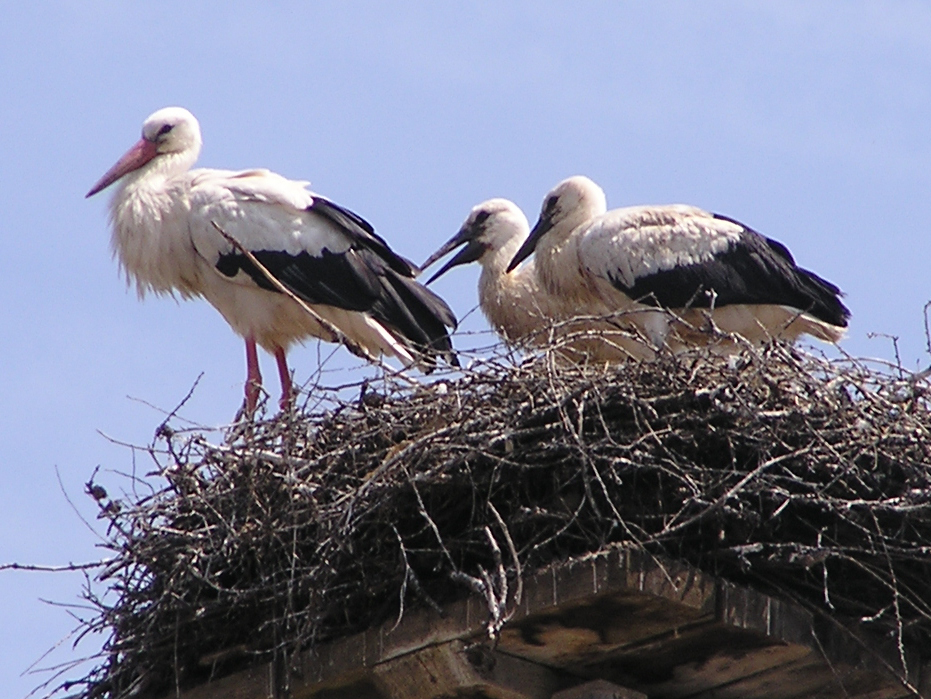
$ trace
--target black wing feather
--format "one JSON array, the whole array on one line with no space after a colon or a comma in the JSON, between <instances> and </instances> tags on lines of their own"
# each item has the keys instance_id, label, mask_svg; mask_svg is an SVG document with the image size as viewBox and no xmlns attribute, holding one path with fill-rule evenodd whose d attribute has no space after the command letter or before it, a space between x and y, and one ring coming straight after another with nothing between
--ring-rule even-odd
<instances>
[{"instance_id":1,"label":"black wing feather","mask_svg":"<svg viewBox=\"0 0 931 699\"><path fill-rule=\"evenodd\" d=\"M364 312L370 309L378 297L381 285L376 275L365 264L360 264L353 250L342 253L332 253L324 248L319 257L305 252L295 255L280 251L256 251L251 253L273 276L297 296L308 303L329 305L348 310ZM278 291L262 272L243 254L236 252L221 256L216 266L221 273L233 277L242 269L261 288L271 291Z\"/></svg>"},{"instance_id":2,"label":"black wing feather","mask_svg":"<svg viewBox=\"0 0 931 699\"><path fill-rule=\"evenodd\" d=\"M398 272L373 250L361 247L341 253L333 253L324 249L319 257L305 252L293 255L280 251L257 251L252 254L278 281L307 303L328 305L347 310L368 313L395 335L406 340L405 344L425 354L426 362L432 363L432 355L439 354L452 364L458 365L447 328L456 328L457 321L449 306L437 295L406 275ZM220 257L216 267L224 275L234 277L241 269L261 288L271 291L278 291L264 274L244 254L232 252Z\"/></svg>"},{"instance_id":3,"label":"black wing feather","mask_svg":"<svg viewBox=\"0 0 931 699\"><path fill-rule=\"evenodd\" d=\"M714 302L715 307L737 304L766 304L783 305L803 311L820 320L839 327L847 327L850 312L840 300L841 293L838 287L807 270L797 267L791 254L784 245L761 235L732 219L716 216L721 219L736 223L744 228L739 241L728 250L703 263L681 266L639 278L628 288L619 279L611 279L614 285L632 298L646 304L672 308L696 307L707 308Z\"/></svg>"},{"instance_id":4,"label":"black wing feather","mask_svg":"<svg viewBox=\"0 0 931 699\"><path fill-rule=\"evenodd\" d=\"M380 319L385 325L410 338L417 337L416 344L430 356L437 354L444 357L452 366L460 366L446 328L456 328L457 321L449 306L438 296L415 281L389 271L386 277L392 288L391 298L393 303L384 309L384 316Z\"/></svg>"},{"instance_id":5,"label":"black wing feather","mask_svg":"<svg viewBox=\"0 0 931 699\"><path fill-rule=\"evenodd\" d=\"M419 268L410 261L394 252L383 238L375 233L373 226L357 214L319 195L314 195L313 202L307 210L323 216L335 224L357 244L372 250L395 271L405 276L413 278L420 272Z\"/></svg>"},{"instance_id":6,"label":"black wing feather","mask_svg":"<svg viewBox=\"0 0 931 699\"><path fill-rule=\"evenodd\" d=\"M445 357L453 365L458 365L446 327L455 328L457 321L449 306L438 296L414 280L398 273L386 264L371 251L365 250L359 252L369 268L375 271L381 283L380 294L369 310L373 317L393 332L408 339L415 347L429 357L437 353Z\"/></svg>"}]
</instances>

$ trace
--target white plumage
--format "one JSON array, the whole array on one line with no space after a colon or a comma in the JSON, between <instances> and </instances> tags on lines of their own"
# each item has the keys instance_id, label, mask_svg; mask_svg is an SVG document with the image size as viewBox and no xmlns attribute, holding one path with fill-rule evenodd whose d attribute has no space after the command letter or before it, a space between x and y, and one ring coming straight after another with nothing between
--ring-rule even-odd
<instances>
[{"instance_id":1,"label":"white plumage","mask_svg":"<svg viewBox=\"0 0 931 699\"><path fill-rule=\"evenodd\" d=\"M520 208L510 200L495 198L481 203L474 207L458 232L422 264L425 269L456 248L462 246L461 250L428 280L428 284L454 267L476 261L482 269L478 285L479 305L491 325L509 345L556 346L563 357L576 362L585 360L616 361L634 356L641 357L648 348L641 342L610 323L594 318L577 319L579 311L562 297L548 293L541 282L534 258L508 273L508 265L530 233L528 221Z\"/></svg>"},{"instance_id":2,"label":"white plumage","mask_svg":"<svg viewBox=\"0 0 931 699\"><path fill-rule=\"evenodd\" d=\"M214 223L253 254L259 263L322 318L371 355L389 354L409 365L421 360L430 365L437 353L455 361L446 327L455 327L455 317L443 301L412 279L419 270L394 252L361 217L306 189L307 182L292 181L266 170L230 171L205 169L191 170L202 144L198 122L186 109L171 107L154 112L143 124L142 137L91 189L87 197L120 180L111 204L112 247L123 269L142 297L148 292L205 297L247 343L246 411L254 411L261 381L256 354L256 343L275 355L282 384L282 405L291 398L291 381L285 357L288 346L309 336L336 342L335 334L290 298L277 291L261 270L215 229Z\"/></svg>"},{"instance_id":3,"label":"white plumage","mask_svg":"<svg viewBox=\"0 0 931 699\"><path fill-rule=\"evenodd\" d=\"M529 340L555 316L552 310L546 308L547 297L539 290L533 259L510 273L506 272L507 266L529 234L530 228L525 215L513 202L500 198L486 201L474 207L458 233L425 261L421 267L425 269L457 247L464 245L462 249L428 280L427 285L455 266L477 261L482 268L478 286L480 307L493 328L510 344L519 344Z\"/></svg>"},{"instance_id":4,"label":"white plumage","mask_svg":"<svg viewBox=\"0 0 931 699\"><path fill-rule=\"evenodd\" d=\"M656 348L665 345L674 350L721 339L712 329L757 342L779 337L793 341L805 333L829 342L840 341L850 313L841 302L838 287L797 266L787 248L733 220L688 205L638 206L607 211L603 190L586 177L576 176L559 183L546 197L539 220L508 267L512 269L536 249L535 257L540 283L549 294L563 298L580 315L614 314L616 322L637 331Z\"/></svg>"}]
</instances>

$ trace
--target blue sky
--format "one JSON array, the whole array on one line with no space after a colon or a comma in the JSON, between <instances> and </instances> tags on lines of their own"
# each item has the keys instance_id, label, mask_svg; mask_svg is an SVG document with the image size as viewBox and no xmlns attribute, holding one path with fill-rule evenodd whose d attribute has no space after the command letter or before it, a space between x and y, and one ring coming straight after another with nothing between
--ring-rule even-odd
<instances>
[{"instance_id":1,"label":"blue sky","mask_svg":"<svg viewBox=\"0 0 931 699\"><path fill-rule=\"evenodd\" d=\"M566 176L586 173L605 188L610 206L684 202L729 215L788 245L800 263L844 288L853 316L846 352L891 359L893 345L868 333L894 334L907 367L929 365L921 308L931 299L931 220L925 210L931 188L931 6L923 2L767 2L381 3L344 1L313 3L70 2L4 3L0 35L0 204L3 247L0 316L0 562L59 564L99 558L99 538L77 513L99 528L82 485L99 465L103 484L118 492L126 483L117 473L151 468L147 456L110 441L147 445L164 409L173 409L203 371L203 379L182 414L196 423L215 427L230 420L239 404L245 370L242 344L207 303L152 298L141 303L126 288L110 255L104 196L84 200L88 188L138 137L142 119L161 106L184 105L198 116L204 133L203 167L267 167L292 178L311 180L315 189L368 218L399 252L419 262L455 232L473 204L496 195L512 198L534 219L546 190ZM82 576L0 571L0 696L24 697L40 678L19 674L74 625L64 610L39 601L76 602ZM446 275L435 287L462 317L476 304L476 266ZM314 342L291 356L299 383L311 377L320 348ZM277 391L273 361L262 359L272 392ZM334 366L356 366L355 358L338 356ZM78 511L71 509L58 484L58 476ZM486 327L474 313L465 328Z\"/></svg>"}]
</instances>

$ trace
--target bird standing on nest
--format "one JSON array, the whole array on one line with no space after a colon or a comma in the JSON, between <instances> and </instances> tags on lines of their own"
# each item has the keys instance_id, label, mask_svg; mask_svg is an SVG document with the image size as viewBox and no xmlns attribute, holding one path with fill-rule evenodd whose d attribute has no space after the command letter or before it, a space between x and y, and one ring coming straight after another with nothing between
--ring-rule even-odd
<instances>
[{"instance_id":1,"label":"bird standing on nest","mask_svg":"<svg viewBox=\"0 0 931 699\"><path fill-rule=\"evenodd\" d=\"M119 181L110 205L112 245L122 267L142 297L148 292L206 298L245 341L247 361L244 411L254 413L261 385L256 344L275 356L282 387L281 407L290 402L293 390L285 355L290 344L310 336L335 343L344 336L355 353L376 357L383 354L396 357L405 365L434 366L438 355L456 363L448 331L457 321L444 301L414 280L418 268L400 256L358 215L306 189L307 182L293 181L264 169L238 171L192 169L203 143L196 118L182 107L160 109L144 121L141 139L89 190L88 197ZM311 308L309 312L272 282L262 268Z\"/></svg>"},{"instance_id":2,"label":"bird standing on nest","mask_svg":"<svg viewBox=\"0 0 931 699\"><path fill-rule=\"evenodd\" d=\"M733 346L726 340L720 343L720 333L739 336L755 344L779 337L793 342L804 333L827 342L837 342L843 337L850 313L840 300L840 289L813 273L797 266L787 248L732 219L686 205L638 206L607 211L604 191L587 177L577 176L560 182L545 198L539 220L507 268L511 271L534 251L541 286L550 294L561 298L580 315L614 314L617 323L639 333L654 350L667 345L672 351L713 342L719 347Z\"/></svg>"}]
</instances>

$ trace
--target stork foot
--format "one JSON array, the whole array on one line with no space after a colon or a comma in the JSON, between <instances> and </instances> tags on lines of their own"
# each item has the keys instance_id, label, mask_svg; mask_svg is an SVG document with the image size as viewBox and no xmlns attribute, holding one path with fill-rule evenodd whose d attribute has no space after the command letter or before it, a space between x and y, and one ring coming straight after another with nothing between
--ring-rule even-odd
<instances>
[{"instance_id":1,"label":"stork foot","mask_svg":"<svg viewBox=\"0 0 931 699\"><path fill-rule=\"evenodd\" d=\"M244 414L249 417L253 416L257 408L262 389L261 385L249 380L245 386L245 396L243 406Z\"/></svg>"},{"instance_id":2,"label":"stork foot","mask_svg":"<svg viewBox=\"0 0 931 699\"><path fill-rule=\"evenodd\" d=\"M247 364L247 377L245 385L245 398L243 408L245 416L249 418L253 417L257 406L262 388L262 379L259 367L257 355L257 350L254 338L245 337Z\"/></svg>"}]
</instances>

